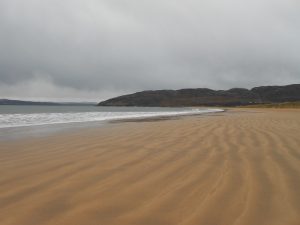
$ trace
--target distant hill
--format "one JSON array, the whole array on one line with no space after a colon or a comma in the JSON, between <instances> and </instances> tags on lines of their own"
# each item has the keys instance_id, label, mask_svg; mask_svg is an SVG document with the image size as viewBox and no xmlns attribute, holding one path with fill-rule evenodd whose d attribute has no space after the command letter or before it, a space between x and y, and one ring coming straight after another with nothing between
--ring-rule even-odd
<instances>
[{"instance_id":1,"label":"distant hill","mask_svg":"<svg viewBox=\"0 0 300 225\"><path fill-rule=\"evenodd\" d=\"M27 101L18 100L6 99L0 99L0 105L37 105L54 106L73 106L90 105L96 105L96 103L82 102L61 102L45 102Z\"/></svg>"},{"instance_id":2,"label":"distant hill","mask_svg":"<svg viewBox=\"0 0 300 225\"><path fill-rule=\"evenodd\" d=\"M158 106L162 107L191 106L236 106L251 105L275 103L292 102L300 101L300 84L291 84L293 85L279 86L266 86L256 87L251 89L237 88L226 90L215 90L204 88L191 89L169 90L144 91L135 93L133 94L125 95L110 99L99 103L98 106Z\"/></svg>"}]
</instances>

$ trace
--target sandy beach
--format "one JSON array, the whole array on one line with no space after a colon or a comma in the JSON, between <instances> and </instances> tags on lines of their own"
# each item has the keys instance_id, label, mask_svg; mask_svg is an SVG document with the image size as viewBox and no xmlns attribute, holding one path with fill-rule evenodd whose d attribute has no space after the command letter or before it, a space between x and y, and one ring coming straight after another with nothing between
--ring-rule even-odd
<instances>
[{"instance_id":1,"label":"sandy beach","mask_svg":"<svg viewBox=\"0 0 300 225\"><path fill-rule=\"evenodd\" d=\"M0 225L180 225L300 225L300 110L284 109L279 110L269 109L237 109L210 115L192 116L166 120L113 123L101 128L88 128L44 137L23 139L11 141L1 141L0 158Z\"/></svg>"}]
</instances>

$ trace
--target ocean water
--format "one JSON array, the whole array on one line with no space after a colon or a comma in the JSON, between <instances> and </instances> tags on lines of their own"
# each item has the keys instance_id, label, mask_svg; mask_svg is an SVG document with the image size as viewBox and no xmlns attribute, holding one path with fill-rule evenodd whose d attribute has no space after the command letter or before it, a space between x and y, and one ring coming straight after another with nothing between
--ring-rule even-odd
<instances>
[{"instance_id":1,"label":"ocean water","mask_svg":"<svg viewBox=\"0 0 300 225\"><path fill-rule=\"evenodd\" d=\"M26 127L46 125L91 122L108 121L113 120L156 117L163 116L174 116L209 113L222 111L221 109L189 108L171 108L149 107L108 107L86 106L18 106L2 105L0 108L0 128Z\"/></svg>"}]
</instances>

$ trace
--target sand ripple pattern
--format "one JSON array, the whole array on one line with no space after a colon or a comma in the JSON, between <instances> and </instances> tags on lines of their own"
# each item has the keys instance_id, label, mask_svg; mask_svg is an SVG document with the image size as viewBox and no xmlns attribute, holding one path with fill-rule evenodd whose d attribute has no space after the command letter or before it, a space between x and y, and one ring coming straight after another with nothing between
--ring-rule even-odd
<instances>
[{"instance_id":1,"label":"sand ripple pattern","mask_svg":"<svg viewBox=\"0 0 300 225\"><path fill-rule=\"evenodd\" d=\"M198 116L176 120L115 124L103 129L91 129L83 132L22 141L14 143L1 143L0 158L0 224L9 225L169 225L300 225L300 110L250 110L239 110L208 116Z\"/></svg>"}]
</instances>

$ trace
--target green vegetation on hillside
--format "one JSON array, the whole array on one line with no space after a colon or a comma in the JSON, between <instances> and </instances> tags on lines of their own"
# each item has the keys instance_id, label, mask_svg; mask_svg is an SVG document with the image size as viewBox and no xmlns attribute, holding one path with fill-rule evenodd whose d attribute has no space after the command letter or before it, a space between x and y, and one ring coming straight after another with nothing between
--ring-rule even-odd
<instances>
[{"instance_id":1,"label":"green vegetation on hillside","mask_svg":"<svg viewBox=\"0 0 300 225\"><path fill-rule=\"evenodd\" d=\"M132 94L120 96L115 98L109 99L98 104L100 106L128 106L165 107L204 106L210 107L214 106L223 107L246 106L250 105L262 107L294 107L299 105L291 102L300 102L300 84L292 84L294 85L278 86L266 86L256 87L251 89L237 88L226 90L214 90L205 88L170 90L143 91ZM279 104L283 103L283 105Z\"/></svg>"}]
</instances>

